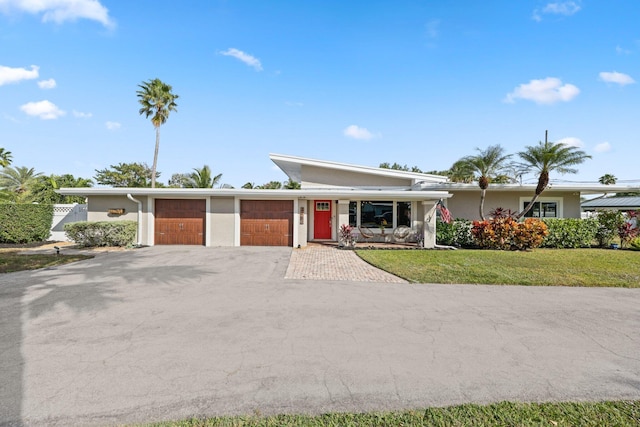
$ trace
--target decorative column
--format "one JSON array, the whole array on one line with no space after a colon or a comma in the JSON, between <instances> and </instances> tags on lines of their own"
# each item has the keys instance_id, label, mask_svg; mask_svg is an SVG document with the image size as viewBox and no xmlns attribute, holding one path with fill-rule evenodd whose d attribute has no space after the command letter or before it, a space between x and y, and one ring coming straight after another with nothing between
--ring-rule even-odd
<instances>
[{"instance_id":1,"label":"decorative column","mask_svg":"<svg viewBox=\"0 0 640 427\"><path fill-rule=\"evenodd\" d=\"M423 201L422 203L424 215L423 226L423 236L424 248L430 249L435 248L436 242L436 206L439 201L433 200L429 201Z\"/></svg>"}]
</instances>

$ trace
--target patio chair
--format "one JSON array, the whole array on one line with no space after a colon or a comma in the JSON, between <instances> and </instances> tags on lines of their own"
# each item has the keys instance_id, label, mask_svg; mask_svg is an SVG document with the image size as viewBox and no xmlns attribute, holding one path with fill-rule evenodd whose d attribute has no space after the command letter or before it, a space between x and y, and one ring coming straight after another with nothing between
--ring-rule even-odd
<instances>
[{"instance_id":1,"label":"patio chair","mask_svg":"<svg viewBox=\"0 0 640 427\"><path fill-rule=\"evenodd\" d=\"M371 240L375 235L373 231L371 229L364 227L358 227L359 233L362 238L367 242Z\"/></svg>"},{"instance_id":2,"label":"patio chair","mask_svg":"<svg viewBox=\"0 0 640 427\"><path fill-rule=\"evenodd\" d=\"M409 236L413 230L409 227L404 225L402 225L394 229L393 233L394 241L404 243Z\"/></svg>"}]
</instances>

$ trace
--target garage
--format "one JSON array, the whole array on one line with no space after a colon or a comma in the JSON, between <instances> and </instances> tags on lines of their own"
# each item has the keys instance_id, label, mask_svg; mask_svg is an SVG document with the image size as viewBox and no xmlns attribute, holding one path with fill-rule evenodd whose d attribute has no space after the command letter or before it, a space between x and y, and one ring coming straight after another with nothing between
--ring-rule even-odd
<instances>
[{"instance_id":1,"label":"garage","mask_svg":"<svg viewBox=\"0 0 640 427\"><path fill-rule=\"evenodd\" d=\"M293 201L271 200L241 200L241 231L240 242L241 246L293 246Z\"/></svg>"},{"instance_id":2,"label":"garage","mask_svg":"<svg viewBox=\"0 0 640 427\"><path fill-rule=\"evenodd\" d=\"M155 199L155 235L154 241L156 245L205 245L205 232L206 200L180 199Z\"/></svg>"}]
</instances>

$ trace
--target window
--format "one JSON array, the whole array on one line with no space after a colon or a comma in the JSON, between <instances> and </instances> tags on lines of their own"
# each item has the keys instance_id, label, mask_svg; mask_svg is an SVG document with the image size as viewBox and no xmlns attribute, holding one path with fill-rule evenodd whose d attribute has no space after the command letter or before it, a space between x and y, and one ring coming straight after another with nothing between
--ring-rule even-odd
<instances>
[{"instance_id":1,"label":"window","mask_svg":"<svg viewBox=\"0 0 640 427\"><path fill-rule=\"evenodd\" d=\"M525 214L525 218L562 218L561 209L561 199L548 199L546 200L542 199L534 204L530 211ZM531 199L521 198L521 208L523 209L527 206Z\"/></svg>"},{"instance_id":2,"label":"window","mask_svg":"<svg viewBox=\"0 0 640 427\"><path fill-rule=\"evenodd\" d=\"M330 202L316 202L316 211L330 211Z\"/></svg>"},{"instance_id":3,"label":"window","mask_svg":"<svg viewBox=\"0 0 640 427\"><path fill-rule=\"evenodd\" d=\"M357 202L353 201L349 201L349 225L353 227L357 227Z\"/></svg>"},{"instance_id":4,"label":"window","mask_svg":"<svg viewBox=\"0 0 640 427\"><path fill-rule=\"evenodd\" d=\"M411 202L397 202L397 226L407 226L411 227Z\"/></svg>"},{"instance_id":5,"label":"window","mask_svg":"<svg viewBox=\"0 0 640 427\"><path fill-rule=\"evenodd\" d=\"M393 227L393 201L360 201L360 225L364 227L375 227L384 226L389 228Z\"/></svg>"}]
</instances>

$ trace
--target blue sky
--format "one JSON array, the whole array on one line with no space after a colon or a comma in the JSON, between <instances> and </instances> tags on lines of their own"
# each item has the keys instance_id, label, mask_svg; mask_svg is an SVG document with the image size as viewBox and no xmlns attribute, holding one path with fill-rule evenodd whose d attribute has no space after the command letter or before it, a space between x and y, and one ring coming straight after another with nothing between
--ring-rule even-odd
<instances>
[{"instance_id":1,"label":"blue sky","mask_svg":"<svg viewBox=\"0 0 640 427\"><path fill-rule=\"evenodd\" d=\"M613 173L619 180L640 182L638 160L640 132L639 90L640 68L640 3L636 0L597 1L477 0L318 1L209 0L180 2L164 0L0 0L0 146L12 152L15 166L28 166L46 174L72 173L89 179L97 170L119 162L152 162L155 136L151 122L138 114L137 84L156 77L173 86L179 108L162 128L158 169L164 183L172 174L209 164L225 183L238 187L248 181L258 184L287 178L267 159L270 152L373 166L383 162L396 162L428 170L448 168L458 158L497 143L513 154L543 139L546 128L550 139L579 146L594 158L579 167L579 175L556 175L551 178L592 183L605 173Z\"/></svg>"}]
</instances>

